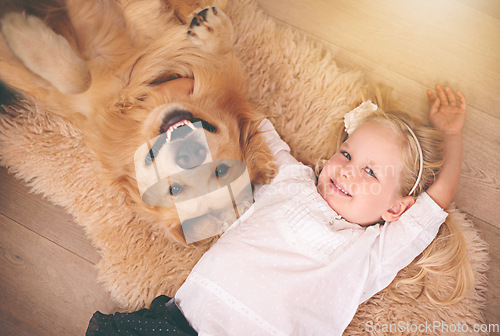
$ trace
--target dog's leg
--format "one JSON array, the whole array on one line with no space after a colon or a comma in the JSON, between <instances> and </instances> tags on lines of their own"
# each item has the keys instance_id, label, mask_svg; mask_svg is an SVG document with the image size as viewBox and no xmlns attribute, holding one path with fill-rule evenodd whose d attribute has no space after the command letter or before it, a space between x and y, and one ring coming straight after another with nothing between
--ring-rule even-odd
<instances>
[{"instance_id":1,"label":"dog's leg","mask_svg":"<svg viewBox=\"0 0 500 336\"><path fill-rule=\"evenodd\" d=\"M188 37L191 41L194 44L204 51L210 53L222 55L230 52L234 44L235 38L234 30L231 21L225 13L216 7L209 7L197 13L191 21L188 32Z\"/></svg>"},{"instance_id":2,"label":"dog's leg","mask_svg":"<svg viewBox=\"0 0 500 336\"><path fill-rule=\"evenodd\" d=\"M85 63L77 54L69 44L66 39L56 33L51 29L40 19L36 17L17 12L13 12L5 15L1 21L1 30L3 37L14 55L21 61L23 65L37 75L46 80L61 92L67 94L75 94L83 92L89 88L91 81L91 75ZM27 88L21 87L21 91Z\"/></svg>"}]
</instances>

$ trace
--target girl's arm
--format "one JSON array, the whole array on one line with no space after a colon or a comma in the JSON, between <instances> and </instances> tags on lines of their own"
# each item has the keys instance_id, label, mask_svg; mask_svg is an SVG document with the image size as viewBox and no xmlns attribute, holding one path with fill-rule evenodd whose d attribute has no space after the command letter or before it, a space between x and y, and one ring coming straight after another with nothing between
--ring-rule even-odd
<instances>
[{"instance_id":1,"label":"girl's arm","mask_svg":"<svg viewBox=\"0 0 500 336\"><path fill-rule=\"evenodd\" d=\"M286 166L291 165L301 165L290 153L290 147L282 140L272 124L268 119L264 119L259 126L259 130L263 135L270 150L274 157L274 161L276 165L277 170L276 175ZM269 185L260 185L256 184L254 187L254 197L256 201L259 199L261 194L267 189Z\"/></svg>"},{"instance_id":2,"label":"girl's arm","mask_svg":"<svg viewBox=\"0 0 500 336\"><path fill-rule=\"evenodd\" d=\"M427 93L430 105L429 119L432 125L443 133L444 137L443 149L444 153L444 161L442 166L434 183L428 188L427 192L432 199L442 208L446 208L455 195L458 185L460 177L462 160L462 130L465 120L465 115L467 104L464 95L457 90L458 102L452 90L447 86L444 91L441 86L436 85L438 96L437 98L430 89Z\"/></svg>"},{"instance_id":3,"label":"girl's arm","mask_svg":"<svg viewBox=\"0 0 500 336\"><path fill-rule=\"evenodd\" d=\"M286 165L295 164L300 164L290 153L290 147L282 140L272 124L268 119L264 119L260 125L259 129L262 133L266 140L268 146L275 158L275 160L278 170L282 167Z\"/></svg>"}]
</instances>

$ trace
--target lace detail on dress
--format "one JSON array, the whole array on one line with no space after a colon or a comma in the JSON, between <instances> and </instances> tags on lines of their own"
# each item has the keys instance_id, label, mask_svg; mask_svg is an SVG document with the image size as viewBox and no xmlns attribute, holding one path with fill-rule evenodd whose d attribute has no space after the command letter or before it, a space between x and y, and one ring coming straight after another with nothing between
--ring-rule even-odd
<instances>
[{"instance_id":1,"label":"lace detail on dress","mask_svg":"<svg viewBox=\"0 0 500 336\"><path fill-rule=\"evenodd\" d=\"M323 264L330 264L336 256L350 246L350 244L364 232L364 229L357 225L349 223L337 216L333 218L328 218L322 203L317 203L316 208L311 208L311 203L306 201L301 197L307 197L303 195L295 198L282 209L275 214L280 230L287 242L293 246L298 252L315 260ZM328 214L332 213L331 209Z\"/></svg>"}]
</instances>

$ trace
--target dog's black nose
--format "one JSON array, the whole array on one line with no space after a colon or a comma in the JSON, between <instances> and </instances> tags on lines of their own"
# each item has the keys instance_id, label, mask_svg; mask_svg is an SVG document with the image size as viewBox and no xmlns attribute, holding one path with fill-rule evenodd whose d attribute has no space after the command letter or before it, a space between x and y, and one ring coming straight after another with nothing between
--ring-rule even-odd
<instances>
[{"instance_id":1,"label":"dog's black nose","mask_svg":"<svg viewBox=\"0 0 500 336\"><path fill-rule=\"evenodd\" d=\"M176 156L176 162L179 167L183 169L191 169L199 166L205 161L207 154L207 149L201 144L197 142L186 141L178 148Z\"/></svg>"}]
</instances>

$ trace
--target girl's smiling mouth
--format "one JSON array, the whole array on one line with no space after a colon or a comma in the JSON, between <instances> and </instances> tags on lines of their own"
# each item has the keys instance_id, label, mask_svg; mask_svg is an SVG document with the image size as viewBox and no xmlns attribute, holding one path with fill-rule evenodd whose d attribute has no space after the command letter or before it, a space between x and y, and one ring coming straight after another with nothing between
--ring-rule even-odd
<instances>
[{"instance_id":1,"label":"girl's smiling mouth","mask_svg":"<svg viewBox=\"0 0 500 336\"><path fill-rule=\"evenodd\" d=\"M332 190L337 193L343 196L352 197L352 195L341 185L332 179L330 179L330 185Z\"/></svg>"}]
</instances>

